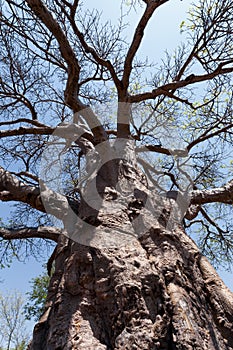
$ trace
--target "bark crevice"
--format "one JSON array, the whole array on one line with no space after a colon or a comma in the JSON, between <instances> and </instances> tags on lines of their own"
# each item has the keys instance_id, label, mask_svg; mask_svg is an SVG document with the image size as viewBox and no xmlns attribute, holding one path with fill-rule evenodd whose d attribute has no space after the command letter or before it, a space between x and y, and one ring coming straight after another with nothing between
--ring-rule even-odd
<instances>
[{"instance_id":1,"label":"bark crevice","mask_svg":"<svg viewBox=\"0 0 233 350\"><path fill-rule=\"evenodd\" d=\"M34 342L30 349L37 350L63 349L116 350L146 349L163 350L171 349L180 350L214 350L218 349L227 350L233 349L231 340L227 342L232 325L233 296L218 280L215 270L210 268L210 264L201 255L195 243L185 233L180 222L180 205L172 198L162 198L155 194L150 196L139 171L136 178L130 171L128 176L135 179L130 184L131 196L126 195L129 181L124 179L129 168L125 162L118 174L118 185L125 185L125 193L111 187L106 187L97 216L99 232L111 227L111 235L115 234L123 228L131 227L133 234L129 239L120 241L114 246L97 248L85 246L67 239L60 243L60 250L56 256L55 275L52 277L45 316L40 328L35 328ZM36 343L40 333L47 338L46 343ZM110 199L109 195L114 192L117 196L115 200Z\"/></svg>"}]
</instances>

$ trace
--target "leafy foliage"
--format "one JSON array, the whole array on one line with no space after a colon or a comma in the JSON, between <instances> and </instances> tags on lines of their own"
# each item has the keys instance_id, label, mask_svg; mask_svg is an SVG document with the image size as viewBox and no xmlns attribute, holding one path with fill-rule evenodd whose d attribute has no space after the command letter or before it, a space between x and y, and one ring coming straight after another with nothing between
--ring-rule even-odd
<instances>
[{"instance_id":1,"label":"leafy foliage","mask_svg":"<svg viewBox=\"0 0 233 350\"><path fill-rule=\"evenodd\" d=\"M33 320L38 321L43 312L49 285L50 277L44 271L44 273L35 278L32 279L31 283L32 287L31 291L27 293L28 297L28 301L26 303L24 307L24 311L25 317L28 320Z\"/></svg>"}]
</instances>

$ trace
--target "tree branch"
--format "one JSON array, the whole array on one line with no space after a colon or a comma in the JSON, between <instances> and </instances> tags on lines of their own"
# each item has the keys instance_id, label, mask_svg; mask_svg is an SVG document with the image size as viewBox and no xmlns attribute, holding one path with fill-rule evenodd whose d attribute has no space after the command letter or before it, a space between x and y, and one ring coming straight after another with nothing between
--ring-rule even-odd
<instances>
[{"instance_id":1,"label":"tree branch","mask_svg":"<svg viewBox=\"0 0 233 350\"><path fill-rule=\"evenodd\" d=\"M232 128L233 128L233 124L230 124L226 126L213 132L208 134L209 131L214 129L215 125L214 124L209 130L205 132L200 136L196 139L191 142L187 147L187 150L190 151L191 149L192 148L198 144L206 140L214 137L219 135L220 134L225 132ZM220 123L221 122L217 123L220 124Z\"/></svg>"},{"instance_id":2,"label":"tree branch","mask_svg":"<svg viewBox=\"0 0 233 350\"><path fill-rule=\"evenodd\" d=\"M0 130L0 138L23 135L50 135L54 133L54 135L59 136L65 139L71 139L75 142L75 137L79 138L81 137L86 139L92 143L94 144L95 143L93 135L81 126L78 125L74 123L61 123L61 124L56 127L57 128L52 128L47 126L34 128L20 127L16 129L8 130Z\"/></svg>"},{"instance_id":3,"label":"tree branch","mask_svg":"<svg viewBox=\"0 0 233 350\"><path fill-rule=\"evenodd\" d=\"M138 162L143 166L144 171L148 170L147 171L147 176L150 171L158 176L164 175L162 176L168 176L170 179L172 184L176 186L178 190L180 188L178 183L177 182L175 177L174 174L171 173L166 171L160 171L156 170L153 166L144 160L140 158L138 158ZM155 180L152 182L156 183L157 186L159 184L155 181ZM158 186L161 190L162 188L161 186ZM150 179L152 179L151 177Z\"/></svg>"},{"instance_id":4,"label":"tree branch","mask_svg":"<svg viewBox=\"0 0 233 350\"><path fill-rule=\"evenodd\" d=\"M5 201L20 201L28 204L39 211L46 212L40 196L40 190L38 187L32 186L27 185L20 181L14 176L9 172L4 169L5 168L0 167L0 200Z\"/></svg>"},{"instance_id":5,"label":"tree branch","mask_svg":"<svg viewBox=\"0 0 233 350\"><path fill-rule=\"evenodd\" d=\"M170 95L170 93L174 93L176 90L187 86L196 83L211 80L216 77L220 75L228 74L233 72L233 67L223 68L223 64L220 64L219 67L212 72L207 74L200 75L196 75L192 74L185 79L184 80L176 81L163 85L155 89L150 92L145 92L140 94L134 95L129 97L129 102L133 103L137 103L143 101L151 99L155 99L157 97L161 95Z\"/></svg>"},{"instance_id":6,"label":"tree branch","mask_svg":"<svg viewBox=\"0 0 233 350\"><path fill-rule=\"evenodd\" d=\"M63 62L59 61L57 57L51 52L49 52L50 44L50 40L48 43L45 49L37 40L36 41L32 35L28 35L25 31L22 26L18 26L20 27L14 27L14 31L21 37L25 39L25 41L29 41L33 46L33 48L28 45L28 43L26 44L29 51L36 53L36 56L42 58L44 61L44 59L39 53L39 51L43 52L45 54L46 60L47 61L60 68L65 71L67 71L67 69ZM0 18L2 23L8 27L8 28L12 28L12 23L5 17L2 15ZM23 11L24 9L20 5L15 3L10 0L8 0L8 2L19 8ZM16 13L11 13L13 14L11 15L16 17ZM36 47L38 50L35 50Z\"/></svg>"},{"instance_id":7,"label":"tree branch","mask_svg":"<svg viewBox=\"0 0 233 350\"><path fill-rule=\"evenodd\" d=\"M146 8L136 28L132 41L125 58L123 72L120 89L118 87L118 100L120 103L118 107L117 122L117 136L120 138L128 138L130 135L130 126L131 110L129 106L129 102L128 95L128 89L130 81L130 76L132 71L133 65L133 61L139 48L143 38L145 29L156 8L157 8L169 0L163 0L159 1L148 1Z\"/></svg>"},{"instance_id":8,"label":"tree branch","mask_svg":"<svg viewBox=\"0 0 233 350\"><path fill-rule=\"evenodd\" d=\"M13 120L2 122L0 122L0 126L6 125L10 125L20 123L28 123L38 127L43 127L45 128L49 126L44 125L46 124L41 123L37 120L33 120L25 118L18 118L20 119Z\"/></svg>"},{"instance_id":9,"label":"tree branch","mask_svg":"<svg viewBox=\"0 0 233 350\"><path fill-rule=\"evenodd\" d=\"M19 201L28 204L32 207L42 212L50 214L61 220L65 219L67 214L69 211L70 205L78 213L79 202L70 198L68 201L67 197L49 189L46 185L41 183L41 188L33 186L28 185L23 182L19 180L9 172L4 169L5 168L0 167L0 200L5 201Z\"/></svg>"},{"instance_id":10,"label":"tree branch","mask_svg":"<svg viewBox=\"0 0 233 350\"><path fill-rule=\"evenodd\" d=\"M219 234L222 240L224 240L224 233L226 233L226 231L225 231L219 227L217 223L212 219L202 207L200 207L200 212L203 216L209 223L210 224L214 227L215 227Z\"/></svg>"},{"instance_id":11,"label":"tree branch","mask_svg":"<svg viewBox=\"0 0 233 350\"><path fill-rule=\"evenodd\" d=\"M192 220L196 217L197 217L198 214L200 210L200 206L198 205L191 205L187 210L184 218L188 220ZM188 227L187 225L186 227Z\"/></svg>"},{"instance_id":12,"label":"tree branch","mask_svg":"<svg viewBox=\"0 0 233 350\"><path fill-rule=\"evenodd\" d=\"M171 156L186 157L188 156L188 153L186 149L176 149L172 150L162 147L159 145L153 145L148 144L137 147L136 148L136 152L139 153L143 152L147 152L149 151L163 154Z\"/></svg>"},{"instance_id":13,"label":"tree branch","mask_svg":"<svg viewBox=\"0 0 233 350\"><path fill-rule=\"evenodd\" d=\"M62 235L62 230L58 228L54 227L40 227L34 228L36 227L27 227L29 228L18 229L14 229L0 228L0 237L1 237L5 240L21 239L34 238L40 238L52 240L56 242L58 241L58 238L61 233Z\"/></svg>"},{"instance_id":14,"label":"tree branch","mask_svg":"<svg viewBox=\"0 0 233 350\"><path fill-rule=\"evenodd\" d=\"M77 36L85 52L91 54L96 63L108 69L115 84L118 89L119 89L120 85L120 81L118 78L114 68L111 62L100 57L94 48L87 44L83 34L79 29L76 24L75 20L70 14L70 16L65 12L70 22L74 32Z\"/></svg>"},{"instance_id":15,"label":"tree branch","mask_svg":"<svg viewBox=\"0 0 233 350\"><path fill-rule=\"evenodd\" d=\"M78 61L74 52L65 34L53 16L41 0L26 0L28 5L36 16L40 19L54 36L59 44L60 51L62 56L66 62L68 66L68 77L65 92L65 99L67 104L76 112L79 108L77 101L78 91L78 83L79 79L80 67Z\"/></svg>"},{"instance_id":16,"label":"tree branch","mask_svg":"<svg viewBox=\"0 0 233 350\"><path fill-rule=\"evenodd\" d=\"M80 67L74 51L69 42L65 34L55 19L52 14L43 3L41 0L25 0L33 12L43 23L54 36L58 42L60 51L62 56L66 62L68 66L68 76L65 90L64 94L66 104L75 112L81 112L88 107L82 104L78 98L79 90L79 81ZM85 117L88 124L92 130L97 143L107 139L107 136L104 129L99 122L98 117L93 113L87 112L89 113L85 113ZM94 123L95 127L91 127Z\"/></svg>"},{"instance_id":17,"label":"tree branch","mask_svg":"<svg viewBox=\"0 0 233 350\"><path fill-rule=\"evenodd\" d=\"M164 0L160 1L148 1L147 4L146 8L136 28L133 39L130 46L126 56L124 67L124 70L122 80L123 87L125 92L127 91L129 84L129 79L132 69L132 63L138 50L144 35L144 31L147 25L155 10L164 3L168 1L169 0Z\"/></svg>"},{"instance_id":18,"label":"tree branch","mask_svg":"<svg viewBox=\"0 0 233 350\"><path fill-rule=\"evenodd\" d=\"M191 204L202 204L218 202L223 203L229 204L233 204L233 180L232 180L228 182L224 185L224 186L211 189L212 190L195 190L192 192L191 199Z\"/></svg>"},{"instance_id":19,"label":"tree branch","mask_svg":"<svg viewBox=\"0 0 233 350\"><path fill-rule=\"evenodd\" d=\"M47 127L39 127L35 128L31 127L30 128L24 127L20 127L16 129L8 130L0 130L0 138L8 137L12 136L27 135L31 134L38 135L50 135L54 132L55 128Z\"/></svg>"}]
</instances>

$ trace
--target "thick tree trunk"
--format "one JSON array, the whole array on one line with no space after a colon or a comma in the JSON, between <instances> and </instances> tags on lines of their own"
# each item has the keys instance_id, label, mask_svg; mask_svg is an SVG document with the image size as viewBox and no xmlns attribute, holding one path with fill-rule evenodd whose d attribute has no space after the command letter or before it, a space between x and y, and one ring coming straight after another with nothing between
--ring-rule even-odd
<instances>
[{"instance_id":1,"label":"thick tree trunk","mask_svg":"<svg viewBox=\"0 0 233 350\"><path fill-rule=\"evenodd\" d=\"M166 230L160 225L153 224L148 216L151 227L146 233L137 240L133 238L131 243L123 244L117 248L99 249L84 246L68 240L60 248L56 261L56 269L51 281L45 313L35 328L31 349L35 350L76 349L123 349L204 349L209 350L213 349L226 350L233 349L232 325L233 317L233 295L225 286L207 260L199 252L194 242L187 236L178 224L173 230Z\"/></svg>"},{"instance_id":2,"label":"thick tree trunk","mask_svg":"<svg viewBox=\"0 0 233 350\"><path fill-rule=\"evenodd\" d=\"M143 177L138 170L131 155L131 167L128 160L118 162L117 167L120 171L116 182L115 191L103 183L106 169L99 170L99 191L103 199L100 210L91 211L88 219L89 207L80 205L80 211L85 219L97 224L92 229L94 245L98 245L98 239L102 237L104 242L99 242L99 248L86 246L76 242L61 235L56 256L55 271L51 279L45 313L35 327L31 350L47 350L72 349L95 350L108 349L117 350L148 349L173 350L177 349L222 350L233 349L233 295L223 283L209 263L200 253L196 245L185 233L182 227L180 217L182 209L179 203L172 199L161 198L155 193L150 193L143 182ZM105 235L112 238L112 245L104 247ZM81 236L84 232L75 232L73 237ZM88 198L88 193L84 196Z\"/></svg>"}]
</instances>

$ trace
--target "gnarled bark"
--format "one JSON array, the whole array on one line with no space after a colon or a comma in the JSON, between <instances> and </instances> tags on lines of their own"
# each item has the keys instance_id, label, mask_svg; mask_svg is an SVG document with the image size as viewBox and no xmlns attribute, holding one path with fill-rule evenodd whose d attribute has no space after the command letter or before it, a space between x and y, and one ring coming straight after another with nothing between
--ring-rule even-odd
<instances>
[{"instance_id":1,"label":"gnarled bark","mask_svg":"<svg viewBox=\"0 0 233 350\"><path fill-rule=\"evenodd\" d=\"M85 246L61 236L56 257L55 271L51 280L45 313L35 327L33 341L30 348L34 350L59 349L130 349L191 349L226 350L233 349L232 331L233 311L233 296L221 280L206 258L201 255L196 245L185 233L178 219L179 213L176 202L172 199L159 200L153 196L153 203L161 215L153 215L145 207L140 209L140 215L138 215L138 201L131 202L127 217L135 229L141 230L141 234L114 246L99 249ZM123 215L118 222L102 216L102 221L98 228L103 233L106 227L111 227L111 234L116 236L124 223Z\"/></svg>"}]
</instances>

